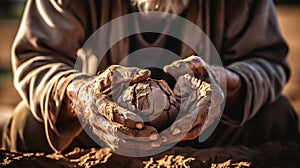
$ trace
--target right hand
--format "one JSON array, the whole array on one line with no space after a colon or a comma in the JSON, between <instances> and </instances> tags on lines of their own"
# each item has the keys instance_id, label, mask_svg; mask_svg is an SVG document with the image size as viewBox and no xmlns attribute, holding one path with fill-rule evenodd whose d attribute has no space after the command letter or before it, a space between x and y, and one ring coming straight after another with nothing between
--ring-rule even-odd
<instances>
[{"instance_id":1,"label":"right hand","mask_svg":"<svg viewBox=\"0 0 300 168\"><path fill-rule=\"evenodd\" d=\"M144 126L143 121L139 116L125 108L120 107L112 100L111 96L116 88L114 88L126 83L136 83L148 79L150 76L150 70L142 69L135 67L125 67L117 65L112 65L98 76L82 79L75 80L67 87L67 95L72 102L74 111L80 120L85 124L89 124L92 128L93 133L97 136L111 148L131 151L134 150L150 150L154 147L158 147L160 143L158 139L158 133L155 128L148 126Z\"/></svg>"}]
</instances>

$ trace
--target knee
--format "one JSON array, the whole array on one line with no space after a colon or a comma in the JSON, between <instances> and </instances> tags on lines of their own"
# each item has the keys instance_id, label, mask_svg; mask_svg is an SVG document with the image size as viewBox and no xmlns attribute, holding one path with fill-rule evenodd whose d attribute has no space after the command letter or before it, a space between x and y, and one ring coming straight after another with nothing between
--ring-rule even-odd
<instances>
[{"instance_id":1,"label":"knee","mask_svg":"<svg viewBox=\"0 0 300 168\"><path fill-rule=\"evenodd\" d=\"M298 127L298 121L297 116L294 109L287 98L283 96L280 96L275 102L266 105L261 108L257 115L261 118L265 120L267 122L280 124L281 125L284 121L287 122L292 122L289 124L293 124L297 126L295 127Z\"/></svg>"},{"instance_id":2,"label":"knee","mask_svg":"<svg viewBox=\"0 0 300 168\"><path fill-rule=\"evenodd\" d=\"M295 111L290 103L286 97L282 96L280 96L276 101L270 104L263 106L258 113L253 119L256 123L259 123L264 125L269 131L272 135L273 136L278 136L277 139L280 140L280 139L285 140L293 140L297 141L299 140L298 119Z\"/></svg>"},{"instance_id":3,"label":"knee","mask_svg":"<svg viewBox=\"0 0 300 168\"><path fill-rule=\"evenodd\" d=\"M15 109L15 110L12 116L9 120L9 121L5 126L5 130L3 136L2 143L5 148L9 150L27 152L40 152L44 151L48 152L52 151L49 145L48 145L44 129L44 124L36 120L26 105L22 103L20 103Z\"/></svg>"}]
</instances>

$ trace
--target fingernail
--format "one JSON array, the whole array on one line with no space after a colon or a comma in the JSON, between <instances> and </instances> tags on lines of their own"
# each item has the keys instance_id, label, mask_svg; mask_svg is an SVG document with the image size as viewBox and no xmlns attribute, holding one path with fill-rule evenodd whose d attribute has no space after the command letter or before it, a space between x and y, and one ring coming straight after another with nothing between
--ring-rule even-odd
<instances>
[{"instance_id":1,"label":"fingernail","mask_svg":"<svg viewBox=\"0 0 300 168\"><path fill-rule=\"evenodd\" d=\"M162 136L161 138L162 142L165 142L163 143L167 142L167 137L166 136Z\"/></svg>"},{"instance_id":2,"label":"fingernail","mask_svg":"<svg viewBox=\"0 0 300 168\"><path fill-rule=\"evenodd\" d=\"M180 129L176 128L175 128L172 133L174 135L176 135L180 133L181 132Z\"/></svg>"},{"instance_id":3,"label":"fingernail","mask_svg":"<svg viewBox=\"0 0 300 168\"><path fill-rule=\"evenodd\" d=\"M143 128L143 124L141 123L137 123L136 126L136 128L141 129Z\"/></svg>"},{"instance_id":4,"label":"fingernail","mask_svg":"<svg viewBox=\"0 0 300 168\"><path fill-rule=\"evenodd\" d=\"M163 71L166 72L168 71L168 66L164 66Z\"/></svg>"},{"instance_id":5,"label":"fingernail","mask_svg":"<svg viewBox=\"0 0 300 168\"><path fill-rule=\"evenodd\" d=\"M144 70L140 70L139 74L140 74L144 75L149 73L151 72L147 69L142 69Z\"/></svg>"},{"instance_id":6,"label":"fingernail","mask_svg":"<svg viewBox=\"0 0 300 168\"><path fill-rule=\"evenodd\" d=\"M133 105L129 105L128 107L130 111L134 111L135 110L135 106Z\"/></svg>"},{"instance_id":7,"label":"fingernail","mask_svg":"<svg viewBox=\"0 0 300 168\"><path fill-rule=\"evenodd\" d=\"M159 147L161 145L158 143L151 143L151 147Z\"/></svg>"},{"instance_id":8,"label":"fingernail","mask_svg":"<svg viewBox=\"0 0 300 168\"><path fill-rule=\"evenodd\" d=\"M158 138L158 136L156 132L154 134L153 132L150 136L150 140L157 140Z\"/></svg>"}]
</instances>

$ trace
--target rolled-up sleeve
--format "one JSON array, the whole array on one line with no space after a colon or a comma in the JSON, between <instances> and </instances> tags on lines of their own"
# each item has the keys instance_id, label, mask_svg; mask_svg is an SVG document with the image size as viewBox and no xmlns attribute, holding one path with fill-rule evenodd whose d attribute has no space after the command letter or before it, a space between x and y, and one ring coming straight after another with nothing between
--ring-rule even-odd
<instances>
[{"instance_id":1,"label":"rolled-up sleeve","mask_svg":"<svg viewBox=\"0 0 300 168\"><path fill-rule=\"evenodd\" d=\"M12 54L12 64L14 76L14 84L22 98L27 104L36 119L44 123L48 140L53 149L59 149L64 148L62 142L71 141L73 135L76 131L62 134L56 128L57 118L60 112L62 101L64 97L66 87L72 79L83 74L74 70L74 66L76 58L76 53L83 43L86 35L86 22L83 18L85 14L77 15L83 7L76 9L70 4L74 2L65 1L46 0L28 0L25 9L23 17L16 37L13 45Z\"/></svg>"},{"instance_id":2,"label":"rolled-up sleeve","mask_svg":"<svg viewBox=\"0 0 300 168\"><path fill-rule=\"evenodd\" d=\"M290 74L290 70L286 59L288 51L288 47L281 35L277 21L276 14L272 0L245 0L241 1L237 0L230 0L227 5L226 11L225 40L224 38L223 55L227 68L237 73L241 78L245 84L246 92L247 90L244 106L243 116L241 121L232 120L228 117L225 116L224 119L234 125L241 125L254 116L264 104L270 103L276 100L280 94L288 79Z\"/></svg>"}]
</instances>

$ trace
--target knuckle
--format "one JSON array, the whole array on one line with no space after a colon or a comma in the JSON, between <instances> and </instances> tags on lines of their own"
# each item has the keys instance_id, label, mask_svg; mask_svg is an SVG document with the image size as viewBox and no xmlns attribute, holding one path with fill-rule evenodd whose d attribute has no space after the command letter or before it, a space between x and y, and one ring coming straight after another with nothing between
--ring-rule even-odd
<instances>
[{"instance_id":1,"label":"knuckle","mask_svg":"<svg viewBox=\"0 0 300 168\"><path fill-rule=\"evenodd\" d=\"M119 69L117 68L121 68L121 66L120 65L112 65L108 68L113 71L114 70Z\"/></svg>"}]
</instances>

